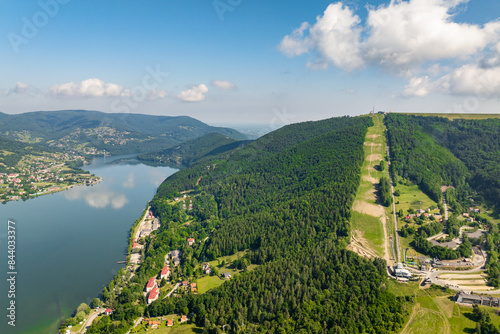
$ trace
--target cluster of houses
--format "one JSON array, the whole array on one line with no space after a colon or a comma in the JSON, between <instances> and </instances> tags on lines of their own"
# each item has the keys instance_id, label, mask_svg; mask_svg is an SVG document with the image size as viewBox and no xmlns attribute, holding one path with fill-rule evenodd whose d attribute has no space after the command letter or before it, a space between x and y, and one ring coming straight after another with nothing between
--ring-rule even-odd
<instances>
[{"instance_id":1,"label":"cluster of houses","mask_svg":"<svg viewBox=\"0 0 500 334\"><path fill-rule=\"evenodd\" d=\"M140 228L138 232L138 237L133 239L133 243L132 248L134 250L139 250L144 248L144 245L137 242L139 238L144 238L149 236L154 231L160 229L160 222L159 218L155 217L152 211L148 211L145 216L144 221ZM140 263L140 253L131 253L131 264L135 265Z\"/></svg>"},{"instance_id":2,"label":"cluster of houses","mask_svg":"<svg viewBox=\"0 0 500 334\"><path fill-rule=\"evenodd\" d=\"M145 291L147 295L147 303L150 304L159 298L160 291L157 282L156 277L151 277L148 281L145 288ZM161 271L160 274L160 280L165 279L166 281L170 275L170 270L169 266L164 266Z\"/></svg>"},{"instance_id":3,"label":"cluster of houses","mask_svg":"<svg viewBox=\"0 0 500 334\"><path fill-rule=\"evenodd\" d=\"M463 213L462 216L469 222L474 222L474 218L469 216L471 215L468 213Z\"/></svg>"},{"instance_id":4,"label":"cluster of houses","mask_svg":"<svg viewBox=\"0 0 500 334\"><path fill-rule=\"evenodd\" d=\"M187 281L182 281L182 288L183 286L186 290L189 289L194 294L198 294L197 285L197 283L190 283Z\"/></svg>"},{"instance_id":5,"label":"cluster of houses","mask_svg":"<svg viewBox=\"0 0 500 334\"><path fill-rule=\"evenodd\" d=\"M164 321L167 327L172 327L174 324L174 319L169 318L171 319L163 320L165 319L154 320L149 318L145 318L142 323L145 324L154 329L157 329L162 323L162 321ZM188 321L188 317L186 315L182 315L178 318L178 322L182 324Z\"/></svg>"},{"instance_id":6,"label":"cluster of houses","mask_svg":"<svg viewBox=\"0 0 500 334\"><path fill-rule=\"evenodd\" d=\"M435 213L430 213L431 210L429 209L425 210L421 209L417 209L415 214L408 214L405 218L406 221L409 221L414 218L423 218L427 219L431 217L434 217L437 221L441 222L443 221L442 216L439 212Z\"/></svg>"},{"instance_id":7,"label":"cluster of houses","mask_svg":"<svg viewBox=\"0 0 500 334\"><path fill-rule=\"evenodd\" d=\"M209 263L205 262L203 265L203 272L204 270L205 274L210 275L212 271L212 269L210 267Z\"/></svg>"},{"instance_id":8,"label":"cluster of houses","mask_svg":"<svg viewBox=\"0 0 500 334\"><path fill-rule=\"evenodd\" d=\"M18 164L19 168L15 167L9 167L13 171L10 173L0 173L0 184L8 184L10 187L0 187L0 195L5 200L16 200L28 193L31 196L35 196L49 193L60 190L66 189L68 187L54 187L53 183L64 182L69 185L78 184L85 184L90 185L100 182L100 178L87 174L76 174L68 173L63 170L66 161L84 160L84 156L74 156L67 154L51 154L50 156L44 157L23 157ZM38 185L41 182L46 183L42 186Z\"/></svg>"},{"instance_id":9,"label":"cluster of houses","mask_svg":"<svg viewBox=\"0 0 500 334\"><path fill-rule=\"evenodd\" d=\"M174 266L176 266L180 265L181 261L182 251L178 250L174 250L170 252L170 259L172 262ZM166 263L169 264L168 255L167 255L166 259Z\"/></svg>"}]
</instances>

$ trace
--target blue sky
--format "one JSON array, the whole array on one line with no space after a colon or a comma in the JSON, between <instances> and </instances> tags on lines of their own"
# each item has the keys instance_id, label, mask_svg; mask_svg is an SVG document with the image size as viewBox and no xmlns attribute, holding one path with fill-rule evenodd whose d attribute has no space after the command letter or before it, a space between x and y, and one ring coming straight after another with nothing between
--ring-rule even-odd
<instances>
[{"instance_id":1,"label":"blue sky","mask_svg":"<svg viewBox=\"0 0 500 334\"><path fill-rule=\"evenodd\" d=\"M368 112L373 106L378 110L445 112L499 112L500 80L500 2L493 0L338 1L321 1L177 0L119 1L67 0L15 1L0 0L0 111L10 114L38 110L81 109L166 115L189 115L211 124L281 124L348 114L357 115Z\"/></svg>"}]
</instances>

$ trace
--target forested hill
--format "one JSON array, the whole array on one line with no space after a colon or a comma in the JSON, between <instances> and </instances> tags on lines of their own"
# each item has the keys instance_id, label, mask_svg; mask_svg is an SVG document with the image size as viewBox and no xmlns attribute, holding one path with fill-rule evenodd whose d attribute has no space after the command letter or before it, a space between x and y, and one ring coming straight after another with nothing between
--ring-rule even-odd
<instances>
[{"instance_id":1,"label":"forested hill","mask_svg":"<svg viewBox=\"0 0 500 334\"><path fill-rule=\"evenodd\" d=\"M391 149L395 149L394 153L400 155L396 157L396 162L406 160L401 164L396 163L395 170L399 175L411 169L411 164L423 164L432 167L440 166L443 183L458 186L468 184L491 204L497 204L497 211L500 210L498 203L500 203L500 119L467 120L463 119L450 120L443 117L428 117L398 114L389 114L386 118ZM422 168L420 172L416 171L424 179L424 172L428 169ZM419 158L412 161L411 154L420 154ZM434 143L425 147L423 143ZM397 150L398 146L401 148L399 154ZM412 174L408 172L406 176Z\"/></svg>"},{"instance_id":2,"label":"forested hill","mask_svg":"<svg viewBox=\"0 0 500 334\"><path fill-rule=\"evenodd\" d=\"M138 157L139 160L146 162L176 167L187 167L201 160L206 161L219 154L221 154L249 144L252 141L238 141L232 138L216 133L211 133L195 139L184 142L179 145L163 150L141 154Z\"/></svg>"},{"instance_id":3,"label":"forested hill","mask_svg":"<svg viewBox=\"0 0 500 334\"><path fill-rule=\"evenodd\" d=\"M437 143L435 138L428 134L425 128L413 120L411 116L399 114L388 114L385 118L385 122L388 131L387 136L391 152L391 172L396 183L401 179L408 179L415 183L435 201L440 202L442 198L441 185L459 186L464 185L465 181L469 174L465 165L446 148Z\"/></svg>"},{"instance_id":4,"label":"forested hill","mask_svg":"<svg viewBox=\"0 0 500 334\"><path fill-rule=\"evenodd\" d=\"M33 143L34 142L72 150L80 150L84 147L99 150L105 150L109 153L113 154L136 153L164 149L181 143L187 140L191 140L210 133L217 133L238 140L247 139L244 135L233 129L210 126L198 120L185 116L172 117L137 114L112 114L95 111L83 110L63 110L59 111L39 111L12 115L0 114L0 134L9 138Z\"/></svg>"},{"instance_id":5,"label":"forested hill","mask_svg":"<svg viewBox=\"0 0 500 334\"><path fill-rule=\"evenodd\" d=\"M360 180L360 171L364 158L364 138L368 127L374 124L370 117L342 117L287 126L237 150L229 157L219 156L216 160L181 170L162 184L152 202L152 209L163 221L159 232L154 238L148 239L144 260L128 288L119 295L105 291L104 300L115 309L111 319L117 321L114 326L125 326L123 320L130 324L135 317L145 314L151 317L181 312L194 314L194 322L211 334L220 332L223 325L227 333L253 332L322 333L384 333L397 331L404 321L403 301L384 289L386 277L385 261L379 260L369 261L345 249L350 235L350 211ZM238 262L244 267L251 263L258 266L201 295L188 294L180 298L159 299L143 310L135 301L142 300L142 289L149 278L156 275L163 264L165 253L178 248L183 252L182 272L185 279L197 275L200 262L245 250L247 254ZM171 204L181 191L189 190L195 206L187 219L180 206ZM98 322L89 329L89 333L105 332L111 323ZM186 244L186 236L202 241L190 246ZM191 223L185 227L185 219Z\"/></svg>"}]
</instances>

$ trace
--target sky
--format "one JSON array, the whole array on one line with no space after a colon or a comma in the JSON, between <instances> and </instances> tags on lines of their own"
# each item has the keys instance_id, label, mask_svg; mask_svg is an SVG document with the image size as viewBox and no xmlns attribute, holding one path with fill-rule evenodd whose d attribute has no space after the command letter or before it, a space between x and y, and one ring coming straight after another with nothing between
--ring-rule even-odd
<instances>
[{"instance_id":1,"label":"sky","mask_svg":"<svg viewBox=\"0 0 500 334\"><path fill-rule=\"evenodd\" d=\"M443 112L500 113L500 0L370 0L366 1L226 0L26 0L22 1L0 0L0 112L11 114L42 110L79 109L172 116L187 115L213 125L231 125L260 124L275 127L295 122L323 119L335 116L367 114L371 109L400 112Z\"/></svg>"}]
</instances>

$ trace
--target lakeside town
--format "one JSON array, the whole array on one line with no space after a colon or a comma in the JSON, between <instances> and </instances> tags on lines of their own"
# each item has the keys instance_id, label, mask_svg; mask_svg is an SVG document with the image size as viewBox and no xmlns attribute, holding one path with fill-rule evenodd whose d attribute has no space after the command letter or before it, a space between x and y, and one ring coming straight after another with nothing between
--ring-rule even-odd
<instances>
[{"instance_id":1,"label":"lakeside town","mask_svg":"<svg viewBox=\"0 0 500 334\"><path fill-rule=\"evenodd\" d=\"M79 167L89 163L85 156L81 155L66 153L47 153L41 156L39 155L25 155L21 159L15 166L5 168L5 172L0 173L0 200L4 201L8 201L31 198L56 192L66 190L76 185L85 185L90 186L100 182L101 178L83 170L79 169Z\"/></svg>"}]
</instances>

